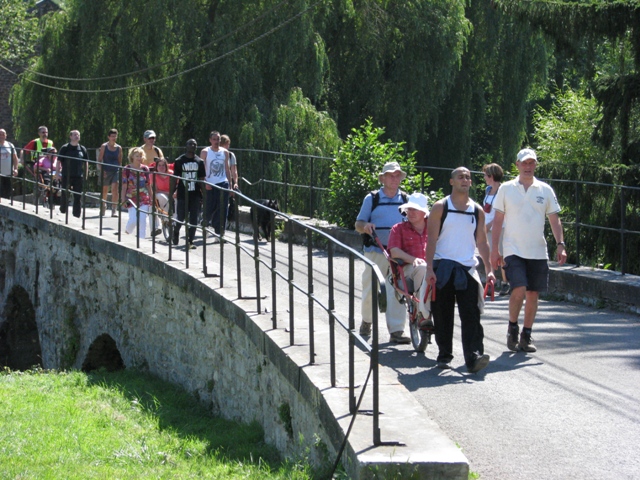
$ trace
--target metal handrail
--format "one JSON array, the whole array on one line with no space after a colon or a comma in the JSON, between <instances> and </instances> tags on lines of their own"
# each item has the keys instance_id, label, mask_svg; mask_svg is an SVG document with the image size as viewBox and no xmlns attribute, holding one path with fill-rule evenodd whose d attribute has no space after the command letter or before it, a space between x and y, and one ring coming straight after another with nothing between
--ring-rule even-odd
<instances>
[{"instance_id":1,"label":"metal handrail","mask_svg":"<svg viewBox=\"0 0 640 480\"><path fill-rule=\"evenodd\" d=\"M285 232L292 232L294 227L301 229L305 232L309 260L306 272L306 285L295 281L293 272L294 258L293 251L294 235L288 234L288 272L279 271L276 259L275 236L271 235L271 259L264 259L258 247L258 229L254 227L254 246L250 249L239 241L239 215L236 215L236 241L230 242L226 236L220 237L219 281L222 288L225 270L233 267L225 263L224 250L228 243L235 249L238 270L240 265L239 258L243 255L253 258L255 266L255 297L247 297L242 294L242 277L238 271L238 299L255 298L257 311L262 312L260 285L262 271L265 267L272 278L272 295L273 329L277 328L277 317L279 296L276 291L276 282L285 282L288 288L289 314L289 345L295 345L296 320L293 309L293 294L301 294L306 297L309 311L307 326L309 330L308 365L316 364L316 341L314 331L318 326L313 313L315 308L319 308L327 318L329 341L330 383L332 387L337 387L336 374L337 357L336 352L336 326L347 332L348 342L349 377L348 381L349 397L349 412L355 417L359 403L356 398L355 351L358 347L370 356L368 379L372 378L373 427L372 440L373 445L382 445L379 417L380 413L378 339L379 312L386 311L386 286L384 277L377 265L362 254L324 232L300 221L287 214L270 209L241 192L230 190L213 185L208 194L219 194L232 193L246 205L253 207L253 221L257 222L257 213L260 208L267 212L274 223L277 219L285 223ZM370 346L360 335L355 323L355 264L358 260L373 271L372 286L377 293L373 298L373 334ZM348 319L343 318L335 309L335 288L333 276L333 262L338 248L347 254L349 265ZM314 287L313 247L320 244L328 246L328 297L319 296ZM82 230L87 228L86 221L91 221L86 214L89 199L95 200L99 210L102 205L101 190L95 194L82 190ZM208 228L204 222L197 226L203 237L205 247L207 235L218 236ZM118 219L117 241L122 242L122 216L119 212ZM22 181L23 192L31 182L37 187L36 179L27 179L23 172ZM104 235L102 214L100 213L96 222L100 236ZM207 275L208 257L203 247L203 272ZM136 210L136 228L140 230L141 215L138 206ZM168 260L172 257L172 241L167 244ZM162 245L152 237L153 252ZM185 250L186 262L185 268L189 270L189 248ZM183 224L187 228L193 227L187 215ZM145 240L136 235L136 249ZM155 211L155 205L152 201L151 215L164 215ZM174 175L167 174L174 182L182 180ZM67 183L66 190L67 195L74 194ZM64 224L69 224L68 205ZM87 163L93 166L98 163L88 158ZM136 205L140 205L139 191L136 198ZM136 179L138 183L141 172L136 171ZM22 201L25 210L27 202L24 195ZM201 180L195 180L200 186L206 183ZM119 188L121 192L122 177L120 173ZM39 200L35 197L36 208ZM172 217L171 209L167 218ZM99 183L102 188L102 176ZM125 167L119 166L120 171Z\"/></svg>"}]
</instances>

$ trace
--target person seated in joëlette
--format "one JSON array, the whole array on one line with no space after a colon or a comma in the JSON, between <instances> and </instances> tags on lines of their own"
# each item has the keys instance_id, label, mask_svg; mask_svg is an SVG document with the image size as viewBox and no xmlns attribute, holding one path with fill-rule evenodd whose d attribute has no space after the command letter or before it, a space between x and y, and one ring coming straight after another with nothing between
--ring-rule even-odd
<instances>
[{"instance_id":1,"label":"person seated in jo\u00eblette","mask_svg":"<svg viewBox=\"0 0 640 480\"><path fill-rule=\"evenodd\" d=\"M427 224L429 212L426 196L417 192L409 196L408 202L398 207L399 211L406 216L406 221L395 224L392 228L389 237L387 248L392 258L402 265L404 272L405 278L413 280L414 292L419 301L419 312L422 317L419 326L428 321L429 314L425 301L427 288L426 277L427 265L426 261L427 233Z\"/></svg>"}]
</instances>

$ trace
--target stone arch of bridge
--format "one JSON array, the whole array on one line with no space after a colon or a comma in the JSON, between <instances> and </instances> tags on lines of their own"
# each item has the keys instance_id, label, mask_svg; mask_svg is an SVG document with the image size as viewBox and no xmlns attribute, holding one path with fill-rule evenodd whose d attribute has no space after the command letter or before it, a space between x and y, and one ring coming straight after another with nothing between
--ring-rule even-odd
<instances>
[{"instance_id":1,"label":"stone arch of bridge","mask_svg":"<svg viewBox=\"0 0 640 480\"><path fill-rule=\"evenodd\" d=\"M40 342L35 310L28 293L22 286L15 285L8 294L2 316L3 321L0 325L0 365L15 370L23 371L35 367L42 367L42 351Z\"/></svg>"},{"instance_id":2,"label":"stone arch of bridge","mask_svg":"<svg viewBox=\"0 0 640 480\"><path fill-rule=\"evenodd\" d=\"M103 368L110 372L124 369L125 365L119 350L115 341L109 334L104 333L98 336L92 343L89 348L82 365L82 371L88 372L93 370L97 370Z\"/></svg>"}]
</instances>

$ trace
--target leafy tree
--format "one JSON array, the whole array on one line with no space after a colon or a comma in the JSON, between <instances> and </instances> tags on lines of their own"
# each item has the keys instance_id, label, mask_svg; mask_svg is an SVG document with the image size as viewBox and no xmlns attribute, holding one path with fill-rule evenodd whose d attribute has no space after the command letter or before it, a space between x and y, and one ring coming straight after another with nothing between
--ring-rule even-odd
<instances>
[{"instance_id":1,"label":"leafy tree","mask_svg":"<svg viewBox=\"0 0 640 480\"><path fill-rule=\"evenodd\" d=\"M620 190L612 188L609 184L638 185L640 171L637 167L618 164L620 141L613 141L613 147L607 150L601 144L592 142L593 127L600 121L602 115L594 98L588 96L585 87L575 91L567 87L564 91L556 90L553 105L547 111L539 107L534 115L535 135L537 150L541 162L538 168L538 176L550 178L568 178L584 180L593 183L578 186L565 183L555 183L554 187L560 203L564 207L563 220L567 226L578 219L583 223L616 229L620 227L621 217L620 207L621 197ZM615 269L620 269L620 239L617 233L582 228L580 232L581 264L608 264ZM640 217L632 212L640 212L640 192L634 194L630 192L626 196L627 210L626 229L640 231ZM632 272L640 272L639 239L635 236L628 239L627 269ZM574 263L578 260L576 256L576 238L569 228L565 236L570 254L569 261Z\"/></svg>"},{"instance_id":2,"label":"leafy tree","mask_svg":"<svg viewBox=\"0 0 640 480\"><path fill-rule=\"evenodd\" d=\"M275 162L257 154L248 154L243 156L243 173L249 178L273 178L294 185L310 185L326 187L332 164L330 160L322 157L328 152L336 152L341 142L335 122L326 112L319 112L304 95L300 88L293 88L285 102L274 108L272 118L267 118L254 108L249 122L245 123L241 130L240 143L258 149L279 152L294 152L300 156L279 156ZM288 211L315 213L309 209L318 210L323 208L323 195L297 187L291 187L285 192L281 187L274 185L260 195L270 198L278 198L283 206L286 202Z\"/></svg>"},{"instance_id":3,"label":"leafy tree","mask_svg":"<svg viewBox=\"0 0 640 480\"><path fill-rule=\"evenodd\" d=\"M593 138L606 148L610 148L617 133L620 144L620 162L627 165L640 162L640 132L633 128L639 115L638 104L640 96L640 4L635 0L596 0L579 2L566 0L541 0L526 2L514 0L499 0L498 2L506 12L524 20L554 40L558 50L570 52L575 52L578 45L583 45L587 42L593 45L604 39L621 40L627 39L632 50L633 70L628 72L619 72L611 74L592 72L595 76L592 92L602 109L602 116L594 129Z\"/></svg>"},{"instance_id":4,"label":"leafy tree","mask_svg":"<svg viewBox=\"0 0 640 480\"><path fill-rule=\"evenodd\" d=\"M0 0L0 41L0 61L3 65L14 68L17 67L24 67L29 59L34 55L38 37L38 21L32 14L28 13L29 9L34 6L35 1L13 0Z\"/></svg>"},{"instance_id":5,"label":"leafy tree","mask_svg":"<svg viewBox=\"0 0 640 480\"><path fill-rule=\"evenodd\" d=\"M385 132L384 128L374 126L372 120L368 119L360 129L353 129L338 151L330 177L331 185L327 212L328 220L334 222L338 225L349 228L353 227L363 199L369 192L380 188L380 183L378 177L385 163L397 161L408 175L399 188L409 192L415 191L420 184L420 176L416 175L416 168L415 151L409 153L405 149L405 142L394 142L389 139L383 142ZM425 186L430 184L432 178L426 177Z\"/></svg>"}]
</instances>

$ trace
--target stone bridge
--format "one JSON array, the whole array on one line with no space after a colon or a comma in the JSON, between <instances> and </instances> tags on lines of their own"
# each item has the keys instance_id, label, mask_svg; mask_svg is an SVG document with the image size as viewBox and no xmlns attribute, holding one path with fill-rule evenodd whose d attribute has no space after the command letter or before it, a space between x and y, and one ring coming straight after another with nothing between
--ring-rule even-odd
<instances>
[{"instance_id":1,"label":"stone bridge","mask_svg":"<svg viewBox=\"0 0 640 480\"><path fill-rule=\"evenodd\" d=\"M218 280L195 272L200 271L197 256L190 259L195 268L185 269L184 256L171 261L153 255L146 239L138 249L132 237L117 243L110 230L101 238L94 227L83 230L79 221L64 226L59 216L51 220L33 213L33 207L0 205L0 363L16 370L40 364L43 368L116 369L124 366L141 369L182 386L217 414L244 422L259 421L265 429L265 440L287 455L310 453L310 460L317 464L332 462L349 426L348 398L344 388L331 388L326 361L310 366L303 341L291 347L286 328L273 329L270 316L256 311L255 303L240 299L218 286ZM381 370L381 396L385 401L384 437L405 441L403 446L372 447L370 418L359 416L346 447L343 463L352 478L381 478L400 474L404 478L468 478L469 464L460 450L438 427L398 381L395 372ZM585 269L553 270L551 282L557 293L585 302L609 302L639 312L638 279ZM366 371L369 358L360 351L356 361ZM346 365L338 365L338 377L346 378ZM414 362L406 353L398 352L404 361ZM328 338L320 336L317 343L327 345Z\"/></svg>"}]
</instances>

